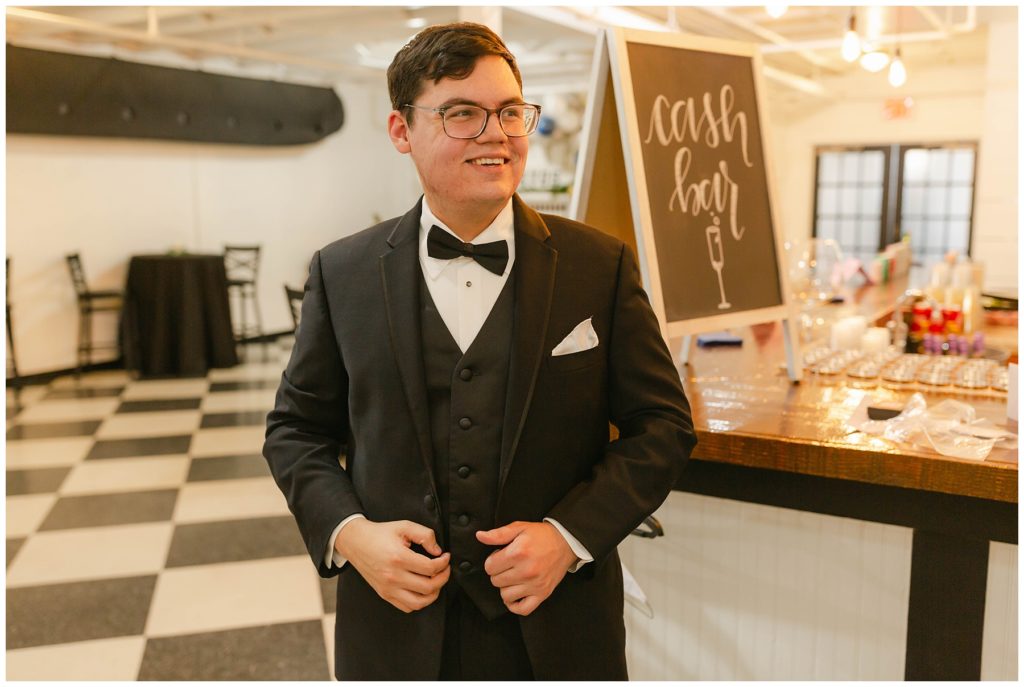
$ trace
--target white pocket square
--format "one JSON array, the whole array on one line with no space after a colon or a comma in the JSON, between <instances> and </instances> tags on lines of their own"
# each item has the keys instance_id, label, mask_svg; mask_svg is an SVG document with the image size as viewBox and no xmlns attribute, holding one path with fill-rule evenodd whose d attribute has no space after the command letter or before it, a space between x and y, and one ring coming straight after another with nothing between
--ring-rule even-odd
<instances>
[{"instance_id":1,"label":"white pocket square","mask_svg":"<svg viewBox=\"0 0 1024 687\"><path fill-rule=\"evenodd\" d=\"M576 326L569 335L558 344L551 352L551 356L560 356L582 352L597 347L599 342L598 337L592 323L592 318L587 318Z\"/></svg>"}]
</instances>

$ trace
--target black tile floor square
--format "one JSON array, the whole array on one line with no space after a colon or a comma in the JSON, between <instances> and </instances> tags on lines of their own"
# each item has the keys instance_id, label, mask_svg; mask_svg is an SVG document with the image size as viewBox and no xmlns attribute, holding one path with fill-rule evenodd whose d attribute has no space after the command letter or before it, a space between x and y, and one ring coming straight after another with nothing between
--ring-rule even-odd
<instances>
[{"instance_id":1,"label":"black tile floor square","mask_svg":"<svg viewBox=\"0 0 1024 687\"><path fill-rule=\"evenodd\" d=\"M16 555L26 540L25 538L8 538L6 541L6 563L8 567L12 560Z\"/></svg>"},{"instance_id":2,"label":"black tile floor square","mask_svg":"<svg viewBox=\"0 0 1024 687\"><path fill-rule=\"evenodd\" d=\"M178 489L107 494L67 496L58 499L40 526L41 531L167 521L171 519L178 494Z\"/></svg>"},{"instance_id":3,"label":"black tile floor square","mask_svg":"<svg viewBox=\"0 0 1024 687\"><path fill-rule=\"evenodd\" d=\"M55 388L50 390L44 395L42 400L64 400L94 398L110 398L119 397L123 391L123 387L99 387L95 388L85 387L80 388Z\"/></svg>"},{"instance_id":4,"label":"black tile floor square","mask_svg":"<svg viewBox=\"0 0 1024 687\"><path fill-rule=\"evenodd\" d=\"M56 438L82 436L89 436L93 435L103 420L90 420L88 421L80 421L49 423L27 424L16 424L7 431L7 440Z\"/></svg>"},{"instance_id":5,"label":"black tile floor square","mask_svg":"<svg viewBox=\"0 0 1024 687\"><path fill-rule=\"evenodd\" d=\"M307 554L294 519L289 516L281 516L232 521L223 521L178 525L175 530L166 563L167 568Z\"/></svg>"},{"instance_id":6,"label":"black tile floor square","mask_svg":"<svg viewBox=\"0 0 1024 687\"><path fill-rule=\"evenodd\" d=\"M8 470L6 474L6 495L10 496L56 492L70 472L70 467L57 467L55 468L45 468L26 470Z\"/></svg>"},{"instance_id":7,"label":"black tile floor square","mask_svg":"<svg viewBox=\"0 0 1024 687\"><path fill-rule=\"evenodd\" d=\"M156 575L121 578L7 589L7 650L104 638L142 634L157 580Z\"/></svg>"},{"instance_id":8,"label":"black tile floor square","mask_svg":"<svg viewBox=\"0 0 1024 687\"><path fill-rule=\"evenodd\" d=\"M85 460L177 454L183 454L188 452L193 435L179 435L181 436L155 437L104 440L96 441Z\"/></svg>"},{"instance_id":9,"label":"black tile floor square","mask_svg":"<svg viewBox=\"0 0 1024 687\"><path fill-rule=\"evenodd\" d=\"M250 455L234 455L198 458L192 460L187 478L188 482L215 480L236 479L271 475L268 464L263 456L259 454Z\"/></svg>"},{"instance_id":10,"label":"black tile floor square","mask_svg":"<svg viewBox=\"0 0 1024 687\"><path fill-rule=\"evenodd\" d=\"M201 429L238 426L265 426L266 423L267 411L246 411L242 412L203 414L201 422Z\"/></svg>"},{"instance_id":11,"label":"black tile floor square","mask_svg":"<svg viewBox=\"0 0 1024 687\"><path fill-rule=\"evenodd\" d=\"M202 401L202 398L186 398L182 399L167 399L145 400L123 401L117 409L116 413L152 412L181 410L192 410L199 409Z\"/></svg>"},{"instance_id":12,"label":"black tile floor square","mask_svg":"<svg viewBox=\"0 0 1024 687\"><path fill-rule=\"evenodd\" d=\"M165 638L148 639L138 680L260 680L328 680L322 623L315 620Z\"/></svg>"},{"instance_id":13,"label":"black tile floor square","mask_svg":"<svg viewBox=\"0 0 1024 687\"><path fill-rule=\"evenodd\" d=\"M211 383L209 391L212 393L230 391L257 390L276 390L281 380L276 376L272 379L248 381L215 382Z\"/></svg>"},{"instance_id":14,"label":"black tile floor square","mask_svg":"<svg viewBox=\"0 0 1024 687\"><path fill-rule=\"evenodd\" d=\"M61 380L49 388L29 388L20 394L21 407L13 407L13 393L8 394L8 448L27 448L7 472L8 523L7 552L7 595L7 679L44 680L55 662L73 674L78 661L83 675L96 676L96 657L83 658L79 642L111 640L95 648L105 653L99 670L110 664L110 679L125 680L124 665L139 680L330 680L325 622L335 611L335 578L321 580L262 456L262 439L240 447L237 433L202 437L214 453L223 439L223 456L192 457L192 435L95 440L95 426L115 414L199 410L215 388L224 391L276 389L281 374L252 354L253 365L233 368L228 382L223 371L214 373L203 397L121 401L114 411L85 423L28 423L19 421L19 414L45 401L131 396L133 379L111 388L111 378L85 373L77 385ZM274 593L283 597L263 608L260 598L243 598L241 608L219 597L174 621L175 609L208 592L210 583L231 586L234 574L242 585L249 575L265 575L267 569L295 572L274 577ZM236 409L225 405L223 395L203 427L261 426L269 409L256 409L244 398ZM297 604L307 608L312 598L322 616L297 623L289 608ZM73 550L75 559L56 567L45 553L51 546ZM59 494L72 476L79 487L91 484L102 493ZM287 362L288 347L276 348L281 370ZM187 521L175 522L176 510L187 506ZM163 624L155 630L146 626L160 615ZM38 454L40 465L25 462Z\"/></svg>"}]
</instances>

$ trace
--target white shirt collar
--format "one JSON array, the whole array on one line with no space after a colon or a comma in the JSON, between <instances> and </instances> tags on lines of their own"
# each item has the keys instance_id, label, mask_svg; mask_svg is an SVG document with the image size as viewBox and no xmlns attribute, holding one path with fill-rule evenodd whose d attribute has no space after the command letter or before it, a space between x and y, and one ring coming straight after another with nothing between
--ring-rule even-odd
<instances>
[{"instance_id":1,"label":"white shirt collar","mask_svg":"<svg viewBox=\"0 0 1024 687\"><path fill-rule=\"evenodd\" d=\"M436 225L453 236L458 237L447 225L436 217L429 207L425 196L422 203L420 223L420 237L419 241L421 264L430 280L436 280L449 264L472 260L468 257L460 257L449 260L444 260L430 257L427 253L427 239L430 228ZM508 241L510 259L502 276L511 270L514 253L514 216L511 198L506 206L501 210L489 226L469 243L479 244L502 240Z\"/></svg>"}]
</instances>

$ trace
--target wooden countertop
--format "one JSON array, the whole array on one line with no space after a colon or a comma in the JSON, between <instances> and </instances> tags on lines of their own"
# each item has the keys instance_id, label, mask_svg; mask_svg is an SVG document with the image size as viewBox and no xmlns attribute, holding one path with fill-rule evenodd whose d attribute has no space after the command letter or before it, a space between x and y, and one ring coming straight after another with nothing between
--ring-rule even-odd
<instances>
[{"instance_id":1,"label":"wooden countertop","mask_svg":"<svg viewBox=\"0 0 1024 687\"><path fill-rule=\"evenodd\" d=\"M780 322L733 330L745 340L741 347L698 348L694 340L689 366L679 368L692 409L699 442L693 458L826 477L1017 503L1017 451L995 448L984 461L950 458L929 450L919 450L852 430L846 422L867 393L888 401L903 402L913 393L880 387L865 389L831 383L805 372L802 383L792 385L783 368L784 348ZM867 289L850 299L860 311L879 318L903 291L903 284ZM1005 426L1005 397L957 396L945 393L926 395L929 405L945 398L956 398L973 405L979 415ZM670 349L678 354L682 339L672 340ZM1009 338L1006 332L993 332L1003 340Z\"/></svg>"}]
</instances>

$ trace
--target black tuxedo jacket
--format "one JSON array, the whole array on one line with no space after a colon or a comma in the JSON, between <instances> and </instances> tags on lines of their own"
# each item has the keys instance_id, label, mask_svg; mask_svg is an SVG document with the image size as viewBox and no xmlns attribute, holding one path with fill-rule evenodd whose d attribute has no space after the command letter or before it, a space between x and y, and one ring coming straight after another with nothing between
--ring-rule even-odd
<instances>
[{"instance_id":1,"label":"black tuxedo jacket","mask_svg":"<svg viewBox=\"0 0 1024 687\"><path fill-rule=\"evenodd\" d=\"M571 220L538 213L514 198L516 269L513 337L495 509L495 524L556 518L596 559L566 576L550 597L520 625L537 679L625 679L623 589L617 544L665 500L696 442L688 402L639 278L635 257L620 241ZM435 679L439 674L445 610L443 601L407 615L381 599L350 564L339 570L323 565L330 535L341 519L359 511L373 521L411 520L432 528L441 542L419 325L419 204L405 214L328 245L312 258L296 342L268 419L264 453L321 576L338 575L335 670L338 679ZM552 348L590 316L600 344L591 350L552 357ZM609 421L618 428L618 438L609 442ZM338 459L343 442L347 445L344 470Z\"/></svg>"}]
</instances>

